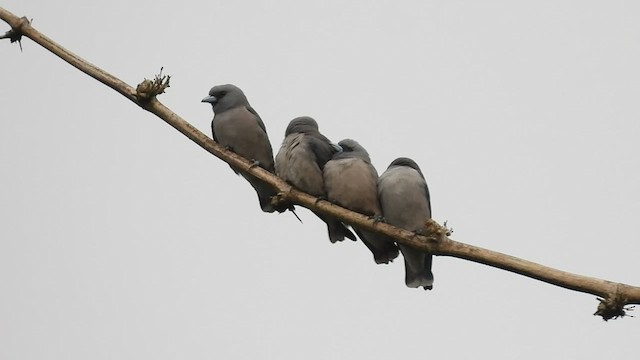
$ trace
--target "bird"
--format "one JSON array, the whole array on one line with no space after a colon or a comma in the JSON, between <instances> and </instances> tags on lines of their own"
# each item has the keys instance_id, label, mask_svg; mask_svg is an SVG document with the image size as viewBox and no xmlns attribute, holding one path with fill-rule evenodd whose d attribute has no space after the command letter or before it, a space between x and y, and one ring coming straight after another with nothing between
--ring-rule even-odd
<instances>
[{"instance_id":1,"label":"bird","mask_svg":"<svg viewBox=\"0 0 640 360\"><path fill-rule=\"evenodd\" d=\"M337 144L344 150L334 154L331 160L325 164L323 172L324 183L328 200L353 211L369 216L377 221L382 218L382 214L377 189L378 174L371 162L368 152L356 141L352 139L344 139ZM376 264L389 263L399 255L398 247L390 237L353 227L357 235L372 253Z\"/></svg>"},{"instance_id":2,"label":"bird","mask_svg":"<svg viewBox=\"0 0 640 360\"><path fill-rule=\"evenodd\" d=\"M275 173L273 153L272 147L267 134L265 125L259 115L251 106L242 90L233 84L216 85L211 88L207 97L203 98L201 102L212 104L214 116L211 124L213 139L221 145L241 156L252 161L257 165L270 172ZM266 183L251 175L242 173L232 166L232 170L246 179L256 191L262 211L269 213L285 211L288 207L276 209L271 203L271 197L277 194L276 190Z\"/></svg>"},{"instance_id":3,"label":"bird","mask_svg":"<svg viewBox=\"0 0 640 360\"><path fill-rule=\"evenodd\" d=\"M394 160L379 178L378 183L378 193L384 219L388 224L414 232L420 232L426 220L430 219L432 215L429 190L422 172L416 162L409 158L401 157ZM399 244L400 249L405 261L405 283L408 287L417 288L421 286L426 290L431 290L433 286L432 255L403 245Z\"/></svg>"},{"instance_id":4,"label":"bird","mask_svg":"<svg viewBox=\"0 0 640 360\"><path fill-rule=\"evenodd\" d=\"M326 199L323 176L323 168L336 152L342 151L340 147L332 142L319 132L318 124L312 117L303 116L292 119L286 129L284 139L275 159L275 172L280 178L304 192L321 199ZM355 235L339 220L326 215L314 212L317 216L327 224L330 242L334 243L347 238L356 241Z\"/></svg>"}]
</instances>

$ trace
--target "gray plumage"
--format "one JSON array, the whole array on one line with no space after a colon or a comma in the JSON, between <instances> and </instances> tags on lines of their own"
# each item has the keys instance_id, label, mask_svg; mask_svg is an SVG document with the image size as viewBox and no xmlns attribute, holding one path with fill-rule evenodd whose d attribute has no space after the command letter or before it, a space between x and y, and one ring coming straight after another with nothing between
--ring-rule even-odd
<instances>
[{"instance_id":1,"label":"gray plumage","mask_svg":"<svg viewBox=\"0 0 640 360\"><path fill-rule=\"evenodd\" d=\"M209 92L209 96L205 97L202 102L210 103L213 107L214 115L211 125L214 140L220 144L230 149L244 158L255 161L258 165L268 171L275 173L272 147L269 141L265 126L259 115L250 105L242 90L231 84L214 86ZM277 193L272 187L253 176L241 173L232 167L235 172L243 176L255 189L259 198L261 209L266 212L283 211L286 209L275 209L271 204L271 197Z\"/></svg>"},{"instance_id":2,"label":"gray plumage","mask_svg":"<svg viewBox=\"0 0 640 360\"><path fill-rule=\"evenodd\" d=\"M323 176L323 169L326 164L340 148L332 143L323 135L319 131L317 122L309 117L297 117L290 122L285 132L285 138L279 151L276 156L275 167L276 174L285 181L305 192L320 198L326 198ZM328 226L329 237L331 242L342 241L346 237L355 241L355 237L339 220L322 214L316 213Z\"/></svg>"},{"instance_id":3,"label":"gray plumage","mask_svg":"<svg viewBox=\"0 0 640 360\"><path fill-rule=\"evenodd\" d=\"M377 218L383 216L378 198L377 184L378 176L376 169L372 166L368 152L357 142L351 139L344 139L337 144L342 147L343 151L335 154L331 160L326 163L323 173L324 177L324 183L328 200L353 211ZM375 262L379 264L390 262L398 256L398 248L392 239L385 236L353 227L357 235L373 254Z\"/></svg>"},{"instance_id":4,"label":"gray plumage","mask_svg":"<svg viewBox=\"0 0 640 360\"><path fill-rule=\"evenodd\" d=\"M418 231L423 228L426 220L431 218L430 196L426 181L418 165L412 160L408 158L398 158L392 162L388 168L380 177L378 181L378 192L384 218L387 223L411 231ZM431 271L432 261L432 255L398 244L405 260L405 269L406 273L405 282L408 287L416 288L422 286L426 289L431 289L433 284L433 275Z\"/></svg>"}]
</instances>

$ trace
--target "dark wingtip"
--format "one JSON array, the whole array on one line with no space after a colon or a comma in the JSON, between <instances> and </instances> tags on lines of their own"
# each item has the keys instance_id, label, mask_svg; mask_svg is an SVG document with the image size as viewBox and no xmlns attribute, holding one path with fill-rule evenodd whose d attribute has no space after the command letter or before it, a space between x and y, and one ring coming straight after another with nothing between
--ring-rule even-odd
<instances>
[{"instance_id":1,"label":"dark wingtip","mask_svg":"<svg viewBox=\"0 0 640 360\"><path fill-rule=\"evenodd\" d=\"M353 241L357 241L357 239L355 235L347 228L343 226L344 228L345 236Z\"/></svg>"},{"instance_id":2,"label":"dark wingtip","mask_svg":"<svg viewBox=\"0 0 640 360\"><path fill-rule=\"evenodd\" d=\"M339 241L343 241L346 237L353 241L357 241L356 236L343 224L337 220L333 220L331 221L326 221L328 226L329 238L331 243L335 243Z\"/></svg>"}]
</instances>

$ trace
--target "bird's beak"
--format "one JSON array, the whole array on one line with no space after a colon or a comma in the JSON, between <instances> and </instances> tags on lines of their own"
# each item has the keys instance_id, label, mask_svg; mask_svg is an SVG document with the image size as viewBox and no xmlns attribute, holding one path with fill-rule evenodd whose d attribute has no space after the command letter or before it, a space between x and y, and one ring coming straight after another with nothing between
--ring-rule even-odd
<instances>
[{"instance_id":1,"label":"bird's beak","mask_svg":"<svg viewBox=\"0 0 640 360\"><path fill-rule=\"evenodd\" d=\"M215 105L218 99L214 96L211 96L211 95L202 99L201 102L209 103L213 105Z\"/></svg>"},{"instance_id":2,"label":"bird's beak","mask_svg":"<svg viewBox=\"0 0 640 360\"><path fill-rule=\"evenodd\" d=\"M334 149L335 151L339 153L339 152L343 152L344 149L338 144L332 143L331 144L331 145Z\"/></svg>"}]
</instances>

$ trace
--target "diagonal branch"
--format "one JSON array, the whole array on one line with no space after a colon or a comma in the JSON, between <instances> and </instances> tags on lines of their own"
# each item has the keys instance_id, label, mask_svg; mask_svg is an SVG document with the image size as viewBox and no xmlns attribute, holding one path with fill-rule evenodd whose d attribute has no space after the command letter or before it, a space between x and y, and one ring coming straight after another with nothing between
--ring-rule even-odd
<instances>
[{"instance_id":1,"label":"diagonal branch","mask_svg":"<svg viewBox=\"0 0 640 360\"><path fill-rule=\"evenodd\" d=\"M569 273L508 255L455 241L449 238L449 231L432 220L427 221L422 235L372 220L361 214L350 211L297 190L276 176L261 168L253 166L251 162L224 148L169 109L156 99L156 95L162 93L169 84L169 77L158 75L155 80L145 80L135 89L119 79L67 50L33 28L25 17L19 18L0 7L0 18L12 27L5 37L13 40L26 36L81 71L118 92L144 109L156 115L204 149L244 173L250 174L276 188L279 192L275 201L289 201L321 213L333 216L351 225L392 237L399 243L440 256L451 256L483 264L512 272L568 289L593 294L599 297L600 303L595 314L606 320L625 316L630 304L640 304L640 287Z\"/></svg>"}]
</instances>

